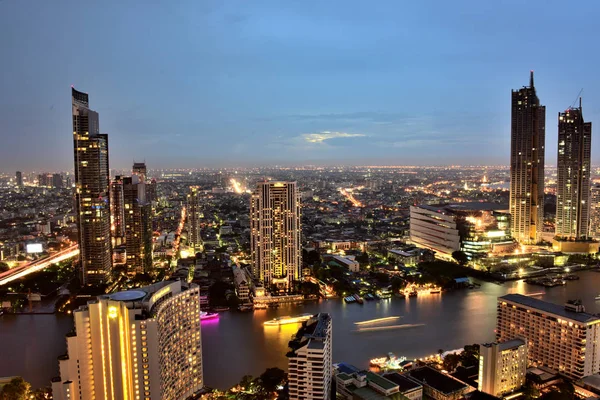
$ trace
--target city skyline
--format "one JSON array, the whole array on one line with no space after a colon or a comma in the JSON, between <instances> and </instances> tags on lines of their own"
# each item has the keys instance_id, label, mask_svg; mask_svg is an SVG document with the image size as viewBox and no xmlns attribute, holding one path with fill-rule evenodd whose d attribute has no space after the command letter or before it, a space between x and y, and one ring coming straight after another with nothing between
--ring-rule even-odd
<instances>
[{"instance_id":1,"label":"city skyline","mask_svg":"<svg viewBox=\"0 0 600 400\"><path fill-rule=\"evenodd\" d=\"M320 164L420 164L508 164L510 91L528 70L536 69L537 87L550 116L565 109L583 86L587 119L594 122L600 112L600 85L594 80L594 54L587 63L576 64L550 55L562 45L575 51L584 50L585 42L570 39L575 31L581 36L594 34L592 1L563 17L558 6L545 8L535 26L520 27L513 3L501 5L471 4L468 14L456 6L440 4L433 10L417 4L399 6L390 2L375 10L359 3L277 8L258 3L252 7L192 3L180 9L163 2L150 7L128 6L115 12L116 5L70 7L67 2L51 6L42 4L32 13L19 2L1 2L0 20L4 37L22 37L24 45L6 44L5 73L13 78L0 84L4 98L0 105L3 133L12 137L12 149L1 154L0 170L10 171L35 169L68 170L69 166L65 145L69 122L64 99L71 83L93 94L95 107L103 112L103 131L111 135L111 163L114 168L126 168L133 159L146 161L155 168ZM548 164L555 164L557 130L553 120L548 120L547 148ZM519 13L536 13L536 5L520 5ZM62 39L74 30L89 33L68 41ZM82 56L72 60L68 53L73 46L79 48ZM24 69L20 61L26 53L31 58ZM141 26L126 22L135 15ZM49 30L47 19L59 22ZM469 26L481 33L473 36ZM116 26L109 33L104 26Z\"/></svg>"}]
</instances>

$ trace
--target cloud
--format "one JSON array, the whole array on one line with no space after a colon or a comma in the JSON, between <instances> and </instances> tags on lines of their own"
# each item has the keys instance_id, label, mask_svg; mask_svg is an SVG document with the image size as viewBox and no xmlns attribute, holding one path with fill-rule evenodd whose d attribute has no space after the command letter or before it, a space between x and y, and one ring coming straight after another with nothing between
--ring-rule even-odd
<instances>
[{"instance_id":1,"label":"cloud","mask_svg":"<svg viewBox=\"0 0 600 400\"><path fill-rule=\"evenodd\" d=\"M304 134L300 136L308 143L322 143L328 140L333 139L343 138L364 137L368 135L355 133L338 132L326 131L321 132L317 133Z\"/></svg>"}]
</instances>

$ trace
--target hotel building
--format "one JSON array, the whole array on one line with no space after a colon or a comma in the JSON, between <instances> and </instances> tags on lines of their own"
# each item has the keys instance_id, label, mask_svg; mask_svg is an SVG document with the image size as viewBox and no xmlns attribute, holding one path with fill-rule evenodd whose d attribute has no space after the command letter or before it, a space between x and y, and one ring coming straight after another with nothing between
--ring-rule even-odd
<instances>
[{"instance_id":1,"label":"hotel building","mask_svg":"<svg viewBox=\"0 0 600 400\"><path fill-rule=\"evenodd\" d=\"M251 226L251 248L253 276L264 283L265 287L275 285L280 289L289 291L293 288L293 284L300 279L302 262L300 208L300 200L296 182L265 181L258 183L256 188L251 197L250 220Z\"/></svg>"},{"instance_id":2,"label":"hotel building","mask_svg":"<svg viewBox=\"0 0 600 400\"><path fill-rule=\"evenodd\" d=\"M520 339L516 339L501 343L493 343L481 344L479 348L479 367L478 390L492 395L498 397L511 393L522 387L525 383L527 368L527 357L528 355L526 342Z\"/></svg>"},{"instance_id":3,"label":"hotel building","mask_svg":"<svg viewBox=\"0 0 600 400\"><path fill-rule=\"evenodd\" d=\"M173 400L186 399L203 388L202 353L201 349L199 291L196 285L187 286L179 281L164 281L147 287L103 296L74 311L75 330L67 335L67 353L59 358L60 376L52 380L53 399L58 400L90 400L94 399L113 400Z\"/></svg>"},{"instance_id":4,"label":"hotel building","mask_svg":"<svg viewBox=\"0 0 600 400\"><path fill-rule=\"evenodd\" d=\"M498 342L504 342L520 338L526 342L528 350L528 362L535 366L545 366L574 380L600 372L600 317L586 313L580 302L568 302L564 307L534 298L518 294L509 294L498 298L496 338Z\"/></svg>"},{"instance_id":5,"label":"hotel building","mask_svg":"<svg viewBox=\"0 0 600 400\"><path fill-rule=\"evenodd\" d=\"M290 350L287 354L288 360L288 374L289 396L290 400L331 400L333 367L332 362L332 325L331 316L326 313L319 313L304 323L289 343Z\"/></svg>"}]
</instances>

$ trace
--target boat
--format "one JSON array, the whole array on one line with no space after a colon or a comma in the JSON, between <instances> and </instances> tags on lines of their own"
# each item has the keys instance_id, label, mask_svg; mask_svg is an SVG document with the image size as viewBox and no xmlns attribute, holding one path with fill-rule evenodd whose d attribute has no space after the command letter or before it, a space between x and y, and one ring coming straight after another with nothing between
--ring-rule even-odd
<instances>
[{"instance_id":1,"label":"boat","mask_svg":"<svg viewBox=\"0 0 600 400\"><path fill-rule=\"evenodd\" d=\"M259 304L254 304L254 310L264 310L268 308L269 307L265 304L261 303Z\"/></svg>"},{"instance_id":2,"label":"boat","mask_svg":"<svg viewBox=\"0 0 600 400\"><path fill-rule=\"evenodd\" d=\"M219 317L219 314L215 312L209 312L201 311L200 315L200 319L201 321L215 319Z\"/></svg>"},{"instance_id":3,"label":"boat","mask_svg":"<svg viewBox=\"0 0 600 400\"><path fill-rule=\"evenodd\" d=\"M227 311L230 309L227 307L217 306L219 307L213 307L212 310L216 312L220 312Z\"/></svg>"},{"instance_id":4,"label":"boat","mask_svg":"<svg viewBox=\"0 0 600 400\"><path fill-rule=\"evenodd\" d=\"M248 311L252 311L254 308L251 304L249 305L240 305L238 308L238 310L244 312Z\"/></svg>"},{"instance_id":5,"label":"boat","mask_svg":"<svg viewBox=\"0 0 600 400\"><path fill-rule=\"evenodd\" d=\"M351 303L356 302L356 299L352 296L348 296L344 298L344 301L347 303Z\"/></svg>"},{"instance_id":6,"label":"boat","mask_svg":"<svg viewBox=\"0 0 600 400\"><path fill-rule=\"evenodd\" d=\"M439 288L432 288L430 291L431 294L437 294L441 293L441 289Z\"/></svg>"},{"instance_id":7,"label":"boat","mask_svg":"<svg viewBox=\"0 0 600 400\"><path fill-rule=\"evenodd\" d=\"M600 300L600 294L596 296L595 299L596 300Z\"/></svg>"},{"instance_id":8,"label":"boat","mask_svg":"<svg viewBox=\"0 0 600 400\"><path fill-rule=\"evenodd\" d=\"M408 297L414 297L418 296L418 292L416 290L412 290L414 291L409 292Z\"/></svg>"},{"instance_id":9,"label":"boat","mask_svg":"<svg viewBox=\"0 0 600 400\"><path fill-rule=\"evenodd\" d=\"M353 295L356 300L359 304L363 304L364 303L363 298L362 298L357 294L355 294Z\"/></svg>"},{"instance_id":10,"label":"boat","mask_svg":"<svg viewBox=\"0 0 600 400\"><path fill-rule=\"evenodd\" d=\"M290 324L300 323L306 321L311 318L314 314L300 314L302 315L292 317L290 316L286 316L278 317L263 323L266 326L276 326Z\"/></svg>"}]
</instances>

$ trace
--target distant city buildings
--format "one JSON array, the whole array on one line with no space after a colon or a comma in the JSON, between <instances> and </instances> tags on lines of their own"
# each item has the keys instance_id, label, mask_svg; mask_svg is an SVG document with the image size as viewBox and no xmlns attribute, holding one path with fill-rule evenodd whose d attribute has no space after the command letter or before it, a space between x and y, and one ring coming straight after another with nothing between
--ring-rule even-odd
<instances>
[{"instance_id":1,"label":"distant city buildings","mask_svg":"<svg viewBox=\"0 0 600 400\"><path fill-rule=\"evenodd\" d=\"M288 376L289 396L290 400L328 400L332 398L332 373L333 369L332 362L332 323L331 316L326 313L319 313L304 323L289 343L290 350L287 354L288 360Z\"/></svg>"},{"instance_id":2,"label":"distant city buildings","mask_svg":"<svg viewBox=\"0 0 600 400\"><path fill-rule=\"evenodd\" d=\"M544 366L552 369L574 380L600 372L600 345L598 341L600 334L600 317L585 312L583 306L578 302L568 303L564 306L550 303L534 298L518 294L508 294L498 299L496 338L498 342L504 342L516 339L522 339L527 343L529 363L535 366Z\"/></svg>"},{"instance_id":3,"label":"distant city buildings","mask_svg":"<svg viewBox=\"0 0 600 400\"><path fill-rule=\"evenodd\" d=\"M591 122L585 122L583 118L580 98L580 108L570 108L558 114L558 149L556 219L556 236L562 239L573 240L588 239L589 231L591 155L591 142L592 126Z\"/></svg>"},{"instance_id":4,"label":"distant city buildings","mask_svg":"<svg viewBox=\"0 0 600 400\"><path fill-rule=\"evenodd\" d=\"M527 346L524 340L517 339L501 343L488 343L479 345L479 368L478 389L493 396L500 397L513 392L522 387L525 383L528 358Z\"/></svg>"},{"instance_id":5,"label":"distant city buildings","mask_svg":"<svg viewBox=\"0 0 600 400\"><path fill-rule=\"evenodd\" d=\"M80 250L80 259L82 284L93 284L104 283L109 279L112 268L112 254L109 187L110 188L108 145L108 135L99 133L99 120L98 113L89 109L89 103L88 94L72 89L72 107L74 151L75 191L77 215L78 239Z\"/></svg>"},{"instance_id":6,"label":"distant city buildings","mask_svg":"<svg viewBox=\"0 0 600 400\"><path fill-rule=\"evenodd\" d=\"M590 189L590 230L589 234L592 239L599 240L600 238L600 184L596 183Z\"/></svg>"},{"instance_id":7,"label":"distant city buildings","mask_svg":"<svg viewBox=\"0 0 600 400\"><path fill-rule=\"evenodd\" d=\"M16 185L18 188L22 188L23 186L23 181L22 172L20 171L16 171Z\"/></svg>"},{"instance_id":8,"label":"distant city buildings","mask_svg":"<svg viewBox=\"0 0 600 400\"><path fill-rule=\"evenodd\" d=\"M301 277L302 256L301 237L300 200L296 182L268 181L259 182L251 197L250 216L252 269L254 277L263 282L266 287L275 286L280 290L290 291L294 285Z\"/></svg>"},{"instance_id":9,"label":"distant city buildings","mask_svg":"<svg viewBox=\"0 0 600 400\"><path fill-rule=\"evenodd\" d=\"M59 358L60 376L52 380L53 399L58 400L69 400L73 399L88 400L96 399L111 400L134 399L186 399L204 387L203 377L200 320L199 289L196 285L187 286L179 281L163 281L148 287L102 296L74 312L75 329L67 335L67 353Z\"/></svg>"},{"instance_id":10,"label":"distant city buildings","mask_svg":"<svg viewBox=\"0 0 600 400\"><path fill-rule=\"evenodd\" d=\"M545 150L545 106L541 106L534 86L533 71L531 71L529 86L512 92L511 113L511 144L510 167L510 212L512 217L511 230L513 238L523 244L534 244L540 241L543 228L544 204L544 172Z\"/></svg>"}]
</instances>

